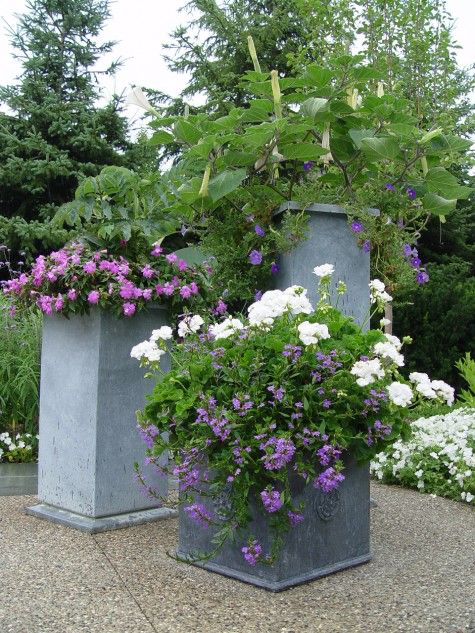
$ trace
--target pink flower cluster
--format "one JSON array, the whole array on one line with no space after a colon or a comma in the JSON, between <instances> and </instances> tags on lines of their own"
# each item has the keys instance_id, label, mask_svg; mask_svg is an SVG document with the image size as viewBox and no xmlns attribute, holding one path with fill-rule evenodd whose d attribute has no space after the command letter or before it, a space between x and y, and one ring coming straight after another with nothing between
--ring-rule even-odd
<instances>
[{"instance_id":1,"label":"pink flower cluster","mask_svg":"<svg viewBox=\"0 0 475 633\"><path fill-rule=\"evenodd\" d=\"M4 291L20 301L36 304L44 314L79 312L87 311L88 306L99 305L104 308L110 308L129 317L133 315L148 302L162 297L181 302L192 299L199 294L200 290L196 281L197 275L195 270L191 268L175 254L164 255L162 248L156 244L151 252L151 260L143 264L129 262L123 257L114 257L105 250L93 252L81 243L74 243L46 256L40 255L33 264L30 274L23 273L5 284Z\"/></svg>"}]
</instances>

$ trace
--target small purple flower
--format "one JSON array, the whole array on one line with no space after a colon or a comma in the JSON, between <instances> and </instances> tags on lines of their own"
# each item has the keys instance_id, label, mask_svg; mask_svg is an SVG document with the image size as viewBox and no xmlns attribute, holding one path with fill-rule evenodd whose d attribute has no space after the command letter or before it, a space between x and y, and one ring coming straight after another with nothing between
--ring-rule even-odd
<instances>
[{"instance_id":1,"label":"small purple flower","mask_svg":"<svg viewBox=\"0 0 475 633\"><path fill-rule=\"evenodd\" d=\"M403 249L403 253L405 257L409 257L414 254L413 251L413 250L410 244L404 244ZM417 254L417 250L415 254L416 256Z\"/></svg>"},{"instance_id":2,"label":"small purple flower","mask_svg":"<svg viewBox=\"0 0 475 633\"><path fill-rule=\"evenodd\" d=\"M249 260L252 265L260 265L262 261L263 257L262 253L260 251L254 250L249 254Z\"/></svg>"},{"instance_id":3,"label":"small purple flower","mask_svg":"<svg viewBox=\"0 0 475 633\"><path fill-rule=\"evenodd\" d=\"M191 288L185 285L180 290L180 294L182 298L187 299L191 296L192 293Z\"/></svg>"},{"instance_id":4,"label":"small purple flower","mask_svg":"<svg viewBox=\"0 0 475 633\"><path fill-rule=\"evenodd\" d=\"M279 268L278 264L276 262L272 262L271 267L271 274L275 274L274 275L278 273L280 269Z\"/></svg>"},{"instance_id":5,"label":"small purple flower","mask_svg":"<svg viewBox=\"0 0 475 633\"><path fill-rule=\"evenodd\" d=\"M361 233L364 229L364 225L359 221L353 221L351 225L351 228L354 233Z\"/></svg>"},{"instance_id":6,"label":"small purple flower","mask_svg":"<svg viewBox=\"0 0 475 633\"><path fill-rule=\"evenodd\" d=\"M312 161L306 161L305 163L304 161L303 167L305 171L310 171L314 165L314 162Z\"/></svg>"},{"instance_id":7,"label":"small purple flower","mask_svg":"<svg viewBox=\"0 0 475 633\"><path fill-rule=\"evenodd\" d=\"M369 240L365 240L362 246L363 251L369 253L371 249L371 244Z\"/></svg>"},{"instance_id":8,"label":"small purple flower","mask_svg":"<svg viewBox=\"0 0 475 633\"><path fill-rule=\"evenodd\" d=\"M246 547L242 547L241 551L243 552L246 561L250 566L255 566L262 554L262 547L256 539Z\"/></svg>"},{"instance_id":9,"label":"small purple flower","mask_svg":"<svg viewBox=\"0 0 475 633\"><path fill-rule=\"evenodd\" d=\"M304 521L304 516L300 513L289 511L288 513L288 517L290 521L292 527L296 527L297 526Z\"/></svg>"},{"instance_id":10,"label":"small purple flower","mask_svg":"<svg viewBox=\"0 0 475 633\"><path fill-rule=\"evenodd\" d=\"M387 183L386 182L385 187L388 191L390 191L394 192L396 190L394 186L391 183Z\"/></svg>"},{"instance_id":11,"label":"small purple flower","mask_svg":"<svg viewBox=\"0 0 475 633\"><path fill-rule=\"evenodd\" d=\"M271 487L272 488L263 490L260 494L264 507L267 512L272 513L277 512L283 505L280 494L278 491Z\"/></svg>"},{"instance_id":12,"label":"small purple flower","mask_svg":"<svg viewBox=\"0 0 475 633\"><path fill-rule=\"evenodd\" d=\"M259 237L263 237L265 236L265 232L260 225L256 224L255 227L255 232Z\"/></svg>"},{"instance_id":13,"label":"small purple flower","mask_svg":"<svg viewBox=\"0 0 475 633\"><path fill-rule=\"evenodd\" d=\"M125 316L131 316L135 313L136 309L136 308L135 304L131 303L124 303L123 306L123 312Z\"/></svg>"},{"instance_id":14,"label":"small purple flower","mask_svg":"<svg viewBox=\"0 0 475 633\"><path fill-rule=\"evenodd\" d=\"M410 263L412 267L418 269L421 265L422 262L418 256L417 256L410 258Z\"/></svg>"},{"instance_id":15,"label":"small purple flower","mask_svg":"<svg viewBox=\"0 0 475 633\"><path fill-rule=\"evenodd\" d=\"M224 315L227 311L227 304L221 299L220 299L217 304L215 310L214 308L214 313L220 315Z\"/></svg>"},{"instance_id":16,"label":"small purple flower","mask_svg":"<svg viewBox=\"0 0 475 633\"><path fill-rule=\"evenodd\" d=\"M327 408L326 409L330 408L332 403L331 400L327 399L325 399L322 403L323 408Z\"/></svg>"},{"instance_id":17,"label":"small purple flower","mask_svg":"<svg viewBox=\"0 0 475 633\"><path fill-rule=\"evenodd\" d=\"M429 280L429 276L427 272L419 270L416 276L416 279L417 283L421 285L427 283Z\"/></svg>"},{"instance_id":18,"label":"small purple flower","mask_svg":"<svg viewBox=\"0 0 475 633\"><path fill-rule=\"evenodd\" d=\"M184 510L188 515L192 519L197 523L203 527L208 528L212 521L212 517L206 509L202 504L195 503L190 506L185 507Z\"/></svg>"},{"instance_id":19,"label":"small purple flower","mask_svg":"<svg viewBox=\"0 0 475 633\"><path fill-rule=\"evenodd\" d=\"M99 303L100 295L99 291L95 290L89 293L87 299L90 304L94 305Z\"/></svg>"},{"instance_id":20,"label":"small purple flower","mask_svg":"<svg viewBox=\"0 0 475 633\"><path fill-rule=\"evenodd\" d=\"M417 197L417 193L416 190L411 187L408 187L406 191L406 192L408 196L411 200L415 199Z\"/></svg>"},{"instance_id":21,"label":"small purple flower","mask_svg":"<svg viewBox=\"0 0 475 633\"><path fill-rule=\"evenodd\" d=\"M343 474L337 471L332 467L328 468L315 479L313 483L314 487L319 488L328 493L338 488L341 482L344 481L345 477Z\"/></svg>"},{"instance_id":22,"label":"small purple flower","mask_svg":"<svg viewBox=\"0 0 475 633\"><path fill-rule=\"evenodd\" d=\"M255 294L254 300L256 301L256 302L261 300L263 294L262 291L258 290Z\"/></svg>"},{"instance_id":23,"label":"small purple flower","mask_svg":"<svg viewBox=\"0 0 475 633\"><path fill-rule=\"evenodd\" d=\"M89 261L84 264L83 269L86 274L94 274L96 271L97 267L95 262L93 261Z\"/></svg>"}]
</instances>

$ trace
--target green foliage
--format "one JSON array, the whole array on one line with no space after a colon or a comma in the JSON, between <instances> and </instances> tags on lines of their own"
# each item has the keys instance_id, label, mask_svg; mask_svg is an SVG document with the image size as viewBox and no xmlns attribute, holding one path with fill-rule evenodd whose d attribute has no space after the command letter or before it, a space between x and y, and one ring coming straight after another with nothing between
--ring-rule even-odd
<instances>
[{"instance_id":1,"label":"green foliage","mask_svg":"<svg viewBox=\"0 0 475 633\"><path fill-rule=\"evenodd\" d=\"M42 317L36 308L23 309L13 316L10 313L11 303L0 293L0 432L4 431L37 433L38 424L40 362L41 331Z\"/></svg>"},{"instance_id":2,"label":"green foliage","mask_svg":"<svg viewBox=\"0 0 475 633\"><path fill-rule=\"evenodd\" d=\"M84 177L96 175L105 164L128 165L128 159L145 161L150 148L145 153L135 150L127 138L128 123L121 113L121 100L115 96L105 107L97 107L96 102L99 95L96 82L97 66L103 56L111 52L114 42L97 43L98 36L110 14L108 0L28 0L25 14L20 16L16 28L10 28L10 37L17 56L23 62L19 84L0 88L0 103L9 110L0 114L0 214L8 218L19 217L27 221L46 222L53 214L56 207L71 199L79 181ZM35 240L29 243L29 249L42 241L43 248L48 248L55 233L43 241L40 227L35 225ZM117 62L100 72L114 72Z\"/></svg>"},{"instance_id":3,"label":"green foliage","mask_svg":"<svg viewBox=\"0 0 475 633\"><path fill-rule=\"evenodd\" d=\"M374 83L380 76L378 70L362 63L362 56L343 55L331 59L326 69L311 63L299 74L279 81L276 73L248 71L242 79L249 92L256 95L247 108L232 108L226 116L218 117L200 114L161 118L152 121L152 127L167 134L163 138L166 145L172 138L185 161L194 166L189 179L178 188L175 206L188 206L212 254L229 260L226 227L233 227L230 231L232 242L240 244L236 258L242 283L248 282L248 292L256 287L256 274L245 260L243 251L252 241L242 220L251 214L264 220L269 228L273 213L283 201L318 201L328 197L363 217L369 207L379 207L382 213L377 221L367 218L368 225L373 225L374 246L377 250L377 267L391 289L406 285L410 270L402 255L402 244L414 242L431 216L449 215L455 208L457 199L446 195L467 198L472 188L460 186L448 169L459 160L459 153L467 148L466 142L439 130L426 133L421 129L408 101L391 95L375 96ZM313 165L316 171L319 162L321 172L312 174L308 167ZM408 189L416 192L415 198L407 195ZM357 91L362 98L361 105L356 98ZM234 300L235 288L228 288Z\"/></svg>"},{"instance_id":4,"label":"green foliage","mask_svg":"<svg viewBox=\"0 0 475 633\"><path fill-rule=\"evenodd\" d=\"M453 262L448 264L429 264L428 268L431 280L419 290L416 297L411 293L401 295L401 304L394 312L394 333L404 332L412 337L413 343L407 351L406 362L407 371L417 371L424 366L430 375L436 375L457 388L463 387L462 382L455 369L455 364L466 352L475 350L475 331L473 326L475 310L475 277L470 277L470 264L463 262Z\"/></svg>"},{"instance_id":5,"label":"green foliage","mask_svg":"<svg viewBox=\"0 0 475 633\"><path fill-rule=\"evenodd\" d=\"M466 353L465 357L456 362L456 366L464 380L468 383L468 389L463 389L460 394L460 399L469 406L475 407L475 360L471 358L470 353Z\"/></svg>"},{"instance_id":6,"label":"green foliage","mask_svg":"<svg viewBox=\"0 0 475 633\"><path fill-rule=\"evenodd\" d=\"M149 250L151 245L176 232L184 222L191 220L191 210L180 205L170 206L173 195L167 185L166 177L162 178L157 172L151 173L144 177L123 167L110 166L103 169L98 176L84 179L76 191L74 201L67 203L60 208L54 217L53 225L61 227L67 225L74 229L79 236L89 241L96 246L107 248L110 252L124 254L135 259L143 253Z\"/></svg>"}]
</instances>

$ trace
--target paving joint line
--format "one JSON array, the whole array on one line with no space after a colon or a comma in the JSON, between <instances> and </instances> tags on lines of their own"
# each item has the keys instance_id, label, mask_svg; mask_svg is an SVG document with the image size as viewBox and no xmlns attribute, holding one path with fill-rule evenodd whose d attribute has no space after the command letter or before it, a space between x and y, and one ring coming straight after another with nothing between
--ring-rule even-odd
<instances>
[{"instance_id":1,"label":"paving joint line","mask_svg":"<svg viewBox=\"0 0 475 633\"><path fill-rule=\"evenodd\" d=\"M98 549L108 562L110 566L120 581L126 591L132 599L154 632L155 633L159 633L155 627L153 623L147 615L138 601L125 582L117 568L107 553L106 549L102 547L96 538L95 534L91 534L93 540Z\"/></svg>"}]
</instances>

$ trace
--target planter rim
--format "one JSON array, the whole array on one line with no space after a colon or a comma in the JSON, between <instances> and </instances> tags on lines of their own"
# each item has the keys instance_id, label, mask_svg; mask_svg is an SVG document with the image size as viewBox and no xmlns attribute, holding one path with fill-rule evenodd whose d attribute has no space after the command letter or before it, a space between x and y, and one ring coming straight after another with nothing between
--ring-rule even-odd
<instances>
[{"instance_id":1,"label":"planter rim","mask_svg":"<svg viewBox=\"0 0 475 633\"><path fill-rule=\"evenodd\" d=\"M69 321L72 316L78 316L85 317L90 316L93 312L98 311L102 314L110 315L118 319L128 318L135 319L143 313L146 313L152 310L159 310L168 311L168 306L159 302L150 302L145 309L141 310L136 314L132 315L132 317L125 317L125 315L117 315L110 311L99 308L96 306L92 306L89 311L89 313L85 313L81 314L72 313L65 317L61 312L57 312L50 315L44 314L44 318L57 317L61 317Z\"/></svg>"},{"instance_id":2,"label":"planter rim","mask_svg":"<svg viewBox=\"0 0 475 633\"><path fill-rule=\"evenodd\" d=\"M292 201L288 201L281 204L278 209L273 213L274 217L288 210L302 210L313 213L329 213L347 215L347 211L343 208L337 205L320 203L312 203L308 205L303 205L300 203ZM377 216L381 215L379 209L369 208L367 211L372 215Z\"/></svg>"},{"instance_id":3,"label":"planter rim","mask_svg":"<svg viewBox=\"0 0 475 633\"><path fill-rule=\"evenodd\" d=\"M22 470L27 471L36 471L38 468L38 462L0 462L0 472L4 474L7 472Z\"/></svg>"}]
</instances>

